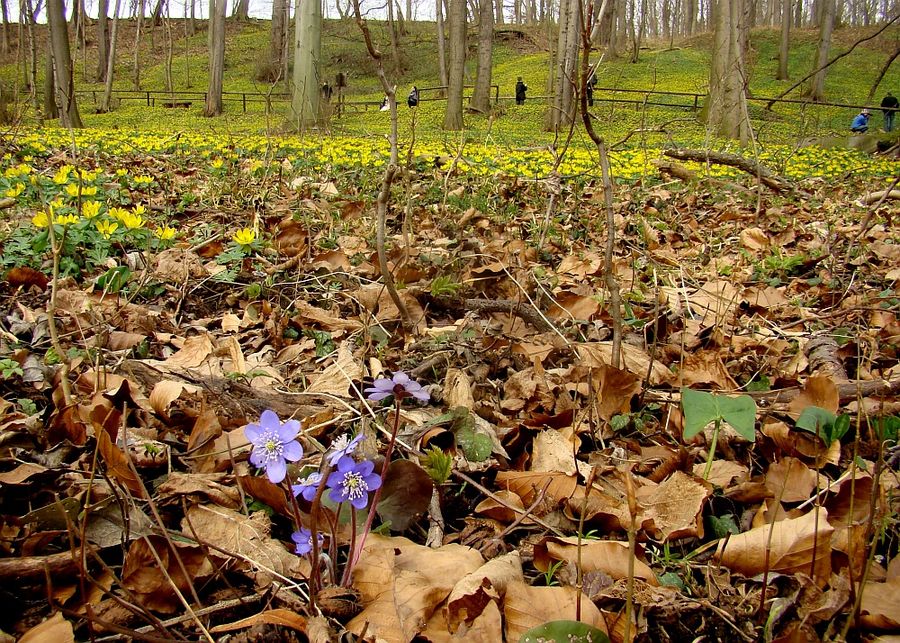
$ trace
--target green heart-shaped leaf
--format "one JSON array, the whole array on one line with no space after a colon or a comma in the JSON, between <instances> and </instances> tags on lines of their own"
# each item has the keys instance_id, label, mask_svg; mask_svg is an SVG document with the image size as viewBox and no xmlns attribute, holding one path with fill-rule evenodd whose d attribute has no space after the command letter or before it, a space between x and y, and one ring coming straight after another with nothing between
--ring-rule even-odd
<instances>
[{"instance_id":1,"label":"green heart-shaped leaf","mask_svg":"<svg viewBox=\"0 0 900 643\"><path fill-rule=\"evenodd\" d=\"M734 397L726 396L717 396L718 406L721 418L730 425L743 437L749 441L755 441L755 423L757 408L755 402L751 397L744 395Z\"/></svg>"}]
</instances>

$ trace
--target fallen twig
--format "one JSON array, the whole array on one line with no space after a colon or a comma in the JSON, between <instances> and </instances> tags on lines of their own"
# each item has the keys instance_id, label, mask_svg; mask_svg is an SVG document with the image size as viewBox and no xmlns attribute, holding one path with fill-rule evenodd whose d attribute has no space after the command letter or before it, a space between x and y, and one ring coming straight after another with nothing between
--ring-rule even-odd
<instances>
[{"instance_id":1,"label":"fallen twig","mask_svg":"<svg viewBox=\"0 0 900 643\"><path fill-rule=\"evenodd\" d=\"M791 182L784 178L776 175L769 169L757 162L735 154L702 150L679 148L664 151L666 156L680 160L684 160L725 165L737 168L756 177L765 185L771 189L778 192L797 193L797 189Z\"/></svg>"}]
</instances>

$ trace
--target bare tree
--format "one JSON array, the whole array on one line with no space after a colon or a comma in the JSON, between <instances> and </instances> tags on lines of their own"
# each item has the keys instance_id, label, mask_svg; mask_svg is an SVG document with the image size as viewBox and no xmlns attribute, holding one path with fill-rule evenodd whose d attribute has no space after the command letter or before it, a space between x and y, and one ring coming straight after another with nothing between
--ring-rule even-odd
<instances>
[{"instance_id":1,"label":"bare tree","mask_svg":"<svg viewBox=\"0 0 900 643\"><path fill-rule=\"evenodd\" d=\"M445 88L448 84L448 76L446 54L446 44L444 22L443 16L444 14L443 8L444 0L436 0L436 15L437 47L439 74L440 85Z\"/></svg>"},{"instance_id":2,"label":"bare tree","mask_svg":"<svg viewBox=\"0 0 900 643\"><path fill-rule=\"evenodd\" d=\"M0 34L0 52L7 55L10 51L10 28L8 2L7 0L0 0L0 12L2 12L2 34Z\"/></svg>"},{"instance_id":3,"label":"bare tree","mask_svg":"<svg viewBox=\"0 0 900 643\"><path fill-rule=\"evenodd\" d=\"M257 80L272 82L285 79L287 74L288 48L289 7L288 0L274 0L273 4L269 43L265 60L261 61L256 74Z\"/></svg>"},{"instance_id":4,"label":"bare tree","mask_svg":"<svg viewBox=\"0 0 900 643\"><path fill-rule=\"evenodd\" d=\"M716 134L738 140L743 144L749 140L750 132L746 105L744 59L739 40L740 22L743 16L742 0L716 0L713 10L713 17L715 26L712 58L710 69L709 92L704 110L707 126Z\"/></svg>"},{"instance_id":5,"label":"bare tree","mask_svg":"<svg viewBox=\"0 0 900 643\"><path fill-rule=\"evenodd\" d=\"M466 0L450 0L448 16L449 28L449 41L450 57L448 87L448 95L443 124L445 130L461 130L463 126L463 113L462 108L466 50Z\"/></svg>"},{"instance_id":6,"label":"bare tree","mask_svg":"<svg viewBox=\"0 0 900 643\"><path fill-rule=\"evenodd\" d=\"M109 42L110 38L108 20L109 0L99 0L98 15L98 19L96 27L96 33L98 49L98 66L96 76L97 82L104 82L106 77L109 57Z\"/></svg>"},{"instance_id":7,"label":"bare tree","mask_svg":"<svg viewBox=\"0 0 900 643\"><path fill-rule=\"evenodd\" d=\"M209 82L204 115L208 117L220 115L223 111L223 102L222 98L224 70L225 46L225 28L226 0L210 0L210 14L208 39L209 59Z\"/></svg>"},{"instance_id":8,"label":"bare tree","mask_svg":"<svg viewBox=\"0 0 900 643\"><path fill-rule=\"evenodd\" d=\"M136 91L141 89L140 45L141 39L141 32L143 23L145 7L145 0L137 0L137 13L134 46L134 52L132 78L133 86Z\"/></svg>"},{"instance_id":9,"label":"bare tree","mask_svg":"<svg viewBox=\"0 0 900 643\"><path fill-rule=\"evenodd\" d=\"M249 18L249 0L237 0L233 11L232 18L236 21L247 21Z\"/></svg>"},{"instance_id":10,"label":"bare tree","mask_svg":"<svg viewBox=\"0 0 900 643\"><path fill-rule=\"evenodd\" d=\"M479 26L478 55L475 86L470 104L475 109L483 113L489 112L491 104L490 96L491 90L492 58L493 16L493 0L479 0Z\"/></svg>"},{"instance_id":11,"label":"bare tree","mask_svg":"<svg viewBox=\"0 0 900 643\"><path fill-rule=\"evenodd\" d=\"M788 80L789 76L788 65L790 38L791 14L791 0L782 0L781 35L779 52L778 69L776 78L779 80Z\"/></svg>"},{"instance_id":12,"label":"bare tree","mask_svg":"<svg viewBox=\"0 0 900 643\"><path fill-rule=\"evenodd\" d=\"M390 39L391 57L394 69L394 73L399 73L401 69L399 42L399 37L397 25L395 18L395 6L393 0L387 0L387 14Z\"/></svg>"},{"instance_id":13,"label":"bare tree","mask_svg":"<svg viewBox=\"0 0 900 643\"><path fill-rule=\"evenodd\" d=\"M835 0L817 0L820 8L819 39L816 57L813 68L817 70L813 75L807 93L810 100L817 102L823 101L825 97L824 89L827 66L835 15Z\"/></svg>"},{"instance_id":14,"label":"bare tree","mask_svg":"<svg viewBox=\"0 0 900 643\"><path fill-rule=\"evenodd\" d=\"M297 0L295 7L295 51L293 75L292 114L292 121L300 131L320 121L319 106L319 82L318 69L321 53L322 10L319 0Z\"/></svg>"},{"instance_id":15,"label":"bare tree","mask_svg":"<svg viewBox=\"0 0 900 643\"><path fill-rule=\"evenodd\" d=\"M116 54L120 6L121 0L116 0L114 5L112 26L110 37L110 48L106 75L104 92L99 111L106 112L110 111L111 96L114 73L114 67Z\"/></svg>"},{"instance_id":16,"label":"bare tree","mask_svg":"<svg viewBox=\"0 0 900 643\"><path fill-rule=\"evenodd\" d=\"M71 55L63 0L47 0L47 17L52 51L53 69L53 75L55 83L56 103L59 110L59 116L60 124L64 127L81 128L83 125L78 108L74 88L74 73Z\"/></svg>"}]
</instances>

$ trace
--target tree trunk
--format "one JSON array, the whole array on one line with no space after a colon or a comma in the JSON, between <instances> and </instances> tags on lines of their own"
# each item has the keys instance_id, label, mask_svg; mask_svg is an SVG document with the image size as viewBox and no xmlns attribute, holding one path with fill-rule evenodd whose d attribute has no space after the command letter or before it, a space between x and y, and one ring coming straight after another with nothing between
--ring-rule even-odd
<instances>
[{"instance_id":1,"label":"tree trunk","mask_svg":"<svg viewBox=\"0 0 900 643\"><path fill-rule=\"evenodd\" d=\"M442 87L447 87L448 83L448 75L446 53L446 44L444 23L443 0L436 0L436 17L437 47L439 74L440 83ZM445 95L443 91L441 95Z\"/></svg>"},{"instance_id":2,"label":"tree trunk","mask_svg":"<svg viewBox=\"0 0 900 643\"><path fill-rule=\"evenodd\" d=\"M788 67L789 57L790 33L791 17L791 0L782 0L782 14L781 35L779 53L778 68L776 80L789 80L789 75Z\"/></svg>"},{"instance_id":3,"label":"tree trunk","mask_svg":"<svg viewBox=\"0 0 900 643\"><path fill-rule=\"evenodd\" d=\"M109 53L104 92L100 107L100 111L108 113L111 109L111 96L114 74L114 68L117 44L117 35L121 0L116 0L114 5L112 26L111 28Z\"/></svg>"},{"instance_id":4,"label":"tree trunk","mask_svg":"<svg viewBox=\"0 0 900 643\"><path fill-rule=\"evenodd\" d=\"M284 74L288 50L286 37L287 33L288 11L287 0L274 0L273 5L269 45L267 58L260 66L257 76L257 80L271 82L277 82L285 78Z\"/></svg>"},{"instance_id":5,"label":"tree trunk","mask_svg":"<svg viewBox=\"0 0 900 643\"><path fill-rule=\"evenodd\" d=\"M60 123L64 128L81 128L83 125L77 105L74 89L74 77L63 0L47 0L47 16L51 43L54 68L54 75Z\"/></svg>"},{"instance_id":6,"label":"tree trunk","mask_svg":"<svg viewBox=\"0 0 900 643\"><path fill-rule=\"evenodd\" d=\"M463 117L462 106L466 53L466 0L450 0L448 17L449 27L449 47L450 51L448 93L448 97L443 124L445 130L457 131L463 129Z\"/></svg>"},{"instance_id":7,"label":"tree trunk","mask_svg":"<svg viewBox=\"0 0 900 643\"><path fill-rule=\"evenodd\" d=\"M37 86L37 70L38 64L37 43L34 31L34 16L32 0L21 0L20 5L20 15L25 18L29 52L28 57L26 83L28 86L30 95L33 101L35 109L39 109L39 96ZM47 58L51 58L50 51Z\"/></svg>"},{"instance_id":8,"label":"tree trunk","mask_svg":"<svg viewBox=\"0 0 900 643\"><path fill-rule=\"evenodd\" d=\"M816 103L825 100L825 92L824 88L827 69L824 68L828 60L835 14L835 0L818 0L821 7L820 14L821 14L818 50L813 69L819 69L811 79L807 94L808 98Z\"/></svg>"},{"instance_id":9,"label":"tree trunk","mask_svg":"<svg viewBox=\"0 0 900 643\"><path fill-rule=\"evenodd\" d=\"M222 99L225 51L225 28L226 0L210 0L210 14L208 39L209 59L209 81L204 116L210 117L222 114L223 110L223 103Z\"/></svg>"},{"instance_id":10,"label":"tree trunk","mask_svg":"<svg viewBox=\"0 0 900 643\"><path fill-rule=\"evenodd\" d=\"M697 0L685 0L685 8L684 35L690 36L693 35L696 29L697 13Z\"/></svg>"},{"instance_id":11,"label":"tree trunk","mask_svg":"<svg viewBox=\"0 0 900 643\"><path fill-rule=\"evenodd\" d=\"M889 69L893 63L900 55L900 47L897 47L891 56L889 56L879 71L870 89L865 102L870 103L874 97L878 87Z\"/></svg>"},{"instance_id":12,"label":"tree trunk","mask_svg":"<svg viewBox=\"0 0 900 643\"><path fill-rule=\"evenodd\" d=\"M493 28L493 0L480 0L478 54L475 86L471 102L473 108L483 113L489 112L491 107L492 44Z\"/></svg>"},{"instance_id":13,"label":"tree trunk","mask_svg":"<svg viewBox=\"0 0 900 643\"><path fill-rule=\"evenodd\" d=\"M293 74L292 121L299 132L320 121L319 106L319 87L318 66L321 54L321 40L322 20L321 3L317 1L297 0L295 7L295 50Z\"/></svg>"},{"instance_id":14,"label":"tree trunk","mask_svg":"<svg viewBox=\"0 0 900 643\"><path fill-rule=\"evenodd\" d=\"M574 122L576 114L576 105L575 101L580 39L581 33L581 21L580 0L563 0L568 6L569 16L567 22L565 48L561 56L559 68L559 76L557 86L557 93L560 97L559 108L557 115L557 125L568 125Z\"/></svg>"},{"instance_id":15,"label":"tree trunk","mask_svg":"<svg viewBox=\"0 0 900 643\"><path fill-rule=\"evenodd\" d=\"M43 103L43 110L42 115L45 120L55 119L59 118L59 113L54 76L53 61L52 51L48 53L46 60L46 67L44 80Z\"/></svg>"},{"instance_id":16,"label":"tree trunk","mask_svg":"<svg viewBox=\"0 0 900 643\"><path fill-rule=\"evenodd\" d=\"M175 88L174 83L173 69L174 47L171 26L171 17L167 14L163 19L165 39L164 80L165 85L164 90L170 93L170 98L174 99L174 92Z\"/></svg>"},{"instance_id":17,"label":"tree trunk","mask_svg":"<svg viewBox=\"0 0 900 643\"><path fill-rule=\"evenodd\" d=\"M235 6L232 17L236 21L247 21L249 18L249 0L238 0Z\"/></svg>"},{"instance_id":18,"label":"tree trunk","mask_svg":"<svg viewBox=\"0 0 900 643\"><path fill-rule=\"evenodd\" d=\"M387 0L387 14L389 30L391 54L391 58L393 65L393 70L395 74L399 74L401 68L399 46L399 37L394 12L394 0Z\"/></svg>"},{"instance_id":19,"label":"tree trunk","mask_svg":"<svg viewBox=\"0 0 900 643\"><path fill-rule=\"evenodd\" d=\"M494 0L494 8L495 14L494 18L495 24L501 25L504 24L505 19L504 14L504 4L503 0Z\"/></svg>"},{"instance_id":20,"label":"tree trunk","mask_svg":"<svg viewBox=\"0 0 900 643\"><path fill-rule=\"evenodd\" d=\"M747 114L744 63L739 41L740 35L740 22L743 17L742 0L717 0L713 9L713 19L715 27L712 60L710 68L709 94L704 108L707 126L718 135L739 140L743 145L748 141L750 132Z\"/></svg>"},{"instance_id":21,"label":"tree trunk","mask_svg":"<svg viewBox=\"0 0 900 643\"><path fill-rule=\"evenodd\" d=\"M191 36L195 35L197 30L196 25L196 0L188 0L189 7L188 34ZM144 0L139 0L142 2Z\"/></svg>"},{"instance_id":22,"label":"tree trunk","mask_svg":"<svg viewBox=\"0 0 900 643\"><path fill-rule=\"evenodd\" d=\"M99 0L98 17L96 32L98 51L98 65L96 77L98 83L105 81L109 57L109 29L108 22L109 0Z\"/></svg>"},{"instance_id":23,"label":"tree trunk","mask_svg":"<svg viewBox=\"0 0 900 643\"><path fill-rule=\"evenodd\" d=\"M0 12L2 12L2 34L0 34L0 52L7 55L10 51L10 28L9 13L8 4L8 0L0 0Z\"/></svg>"},{"instance_id":24,"label":"tree trunk","mask_svg":"<svg viewBox=\"0 0 900 643\"><path fill-rule=\"evenodd\" d=\"M558 30L555 51L555 55L551 55L551 64L548 76L547 94L551 96L548 102L548 108L544 120L544 129L551 132L556 130L560 121L562 94L560 87L565 54L568 31L571 19L570 2L566 0L562 0L559 7Z\"/></svg>"},{"instance_id":25,"label":"tree trunk","mask_svg":"<svg viewBox=\"0 0 900 643\"><path fill-rule=\"evenodd\" d=\"M137 12L134 46L134 53L132 77L133 87L138 92L141 88L140 44L141 38L141 31L143 23L145 7L144 0L137 0Z\"/></svg>"},{"instance_id":26,"label":"tree trunk","mask_svg":"<svg viewBox=\"0 0 900 643\"><path fill-rule=\"evenodd\" d=\"M152 13L151 22L151 27L156 27L160 25L163 13L167 0L158 0Z\"/></svg>"}]
</instances>

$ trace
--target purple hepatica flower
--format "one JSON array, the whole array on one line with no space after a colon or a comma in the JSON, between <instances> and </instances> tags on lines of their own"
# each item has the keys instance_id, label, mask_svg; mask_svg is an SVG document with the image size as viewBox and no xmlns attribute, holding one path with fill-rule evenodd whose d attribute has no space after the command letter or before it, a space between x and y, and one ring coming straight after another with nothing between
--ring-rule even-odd
<instances>
[{"instance_id":1,"label":"purple hepatica flower","mask_svg":"<svg viewBox=\"0 0 900 643\"><path fill-rule=\"evenodd\" d=\"M322 478L321 473L315 472L310 474L305 478L297 482L299 483L291 487L294 496L302 496L306 501L311 502L313 501L316 495L319 484Z\"/></svg>"},{"instance_id":2,"label":"purple hepatica flower","mask_svg":"<svg viewBox=\"0 0 900 643\"><path fill-rule=\"evenodd\" d=\"M335 439L331 445L331 452L328 454L327 459L330 465L334 466L338 463L340 459L354 452L359 443L364 439L364 435L360 433L351 439L349 438L349 434L344 434Z\"/></svg>"},{"instance_id":3,"label":"purple hepatica flower","mask_svg":"<svg viewBox=\"0 0 900 643\"><path fill-rule=\"evenodd\" d=\"M392 378L379 378L373 381L373 386L363 390L370 401L380 401L392 395L397 399L402 399L408 397L413 397L420 401L427 402L430 398L429 393L418 383L410 379L408 375L402 371L394 372Z\"/></svg>"},{"instance_id":4,"label":"purple hepatica flower","mask_svg":"<svg viewBox=\"0 0 900 643\"><path fill-rule=\"evenodd\" d=\"M337 464L337 470L329 475L327 483L331 489L329 495L331 500L337 503L345 502L349 500L353 507L358 510L365 508L368 502L368 493L379 488L382 483L380 476L373 473L374 465L371 461L363 461L357 464L351 457L344 457Z\"/></svg>"},{"instance_id":5,"label":"purple hepatica flower","mask_svg":"<svg viewBox=\"0 0 900 643\"><path fill-rule=\"evenodd\" d=\"M311 531L305 528L301 528L300 530L293 533L291 537L296 544L295 553L302 556L311 553L313 546ZM318 536L319 546L321 547L323 540L323 536L319 533Z\"/></svg>"},{"instance_id":6,"label":"purple hepatica flower","mask_svg":"<svg viewBox=\"0 0 900 643\"><path fill-rule=\"evenodd\" d=\"M252 464L259 468L265 467L268 478L273 484L278 484L287 476L287 461L296 461L303 457L303 448L296 439L300 429L300 423L295 420L288 420L282 423L275 412L267 410L262 413L258 424L248 424L245 428L245 435L252 444L253 448L249 459Z\"/></svg>"}]
</instances>

